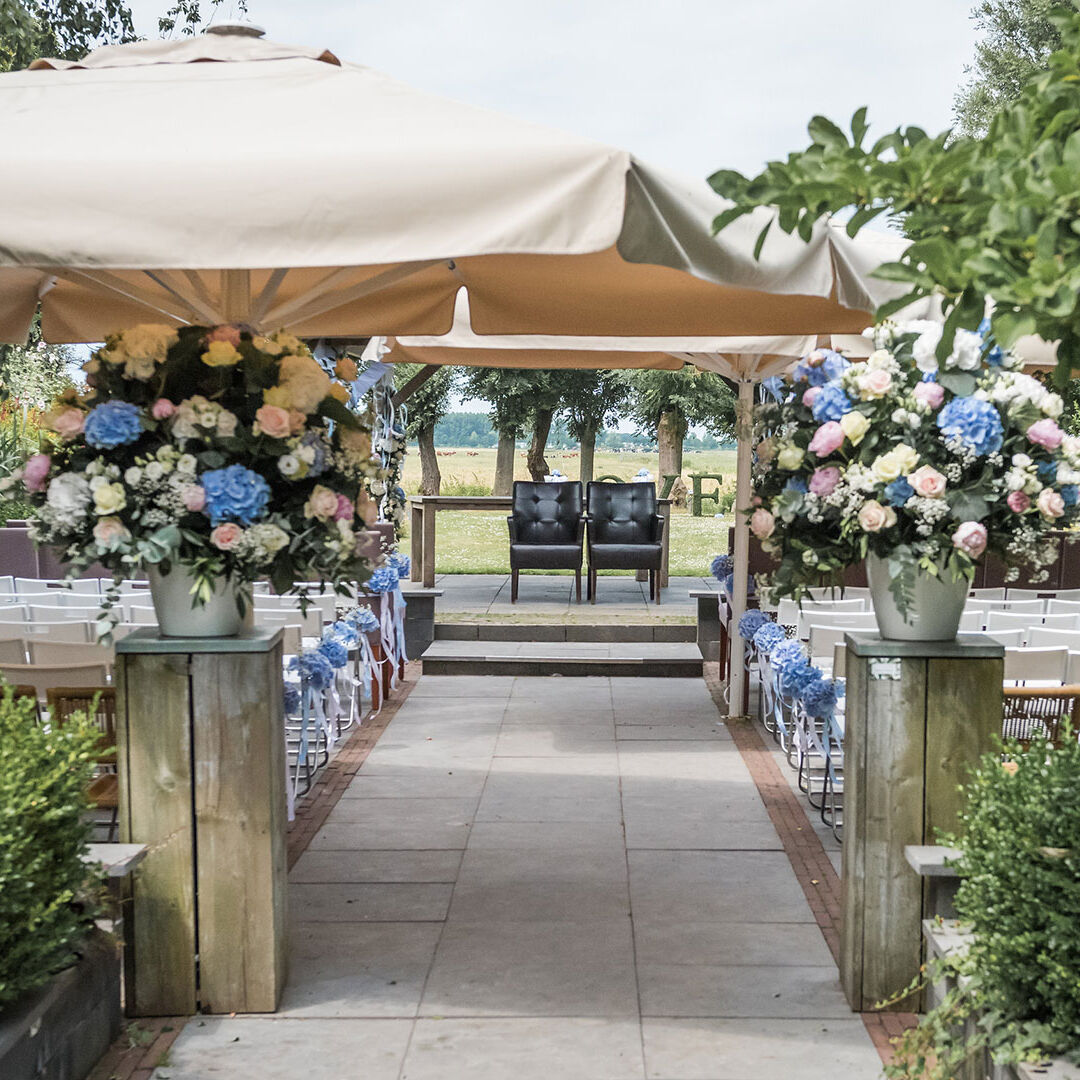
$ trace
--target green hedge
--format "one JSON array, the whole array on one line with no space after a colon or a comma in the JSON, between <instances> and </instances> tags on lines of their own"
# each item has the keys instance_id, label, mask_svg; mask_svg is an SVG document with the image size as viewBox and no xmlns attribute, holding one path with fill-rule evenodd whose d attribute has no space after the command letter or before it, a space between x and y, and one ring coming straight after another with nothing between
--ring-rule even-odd
<instances>
[{"instance_id":1,"label":"green hedge","mask_svg":"<svg viewBox=\"0 0 1080 1080\"><path fill-rule=\"evenodd\" d=\"M0 1009L47 981L52 974L69 964L94 915L96 898L88 887L88 869L81 859L90 831L85 789L92 775L94 760L101 751L99 730L93 722L78 717L57 730L49 730L35 722L32 700L13 699L11 688L0 683L0 932Z\"/></svg>"}]
</instances>

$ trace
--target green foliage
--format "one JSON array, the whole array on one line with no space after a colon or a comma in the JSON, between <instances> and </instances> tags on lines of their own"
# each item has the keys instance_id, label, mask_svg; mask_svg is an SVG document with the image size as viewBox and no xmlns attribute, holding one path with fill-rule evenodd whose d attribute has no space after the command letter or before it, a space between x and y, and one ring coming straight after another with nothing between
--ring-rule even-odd
<instances>
[{"instance_id":1,"label":"green foliage","mask_svg":"<svg viewBox=\"0 0 1080 1080\"><path fill-rule=\"evenodd\" d=\"M1080 840L1080 747L1075 732L1065 729L1059 749L1037 739L1026 753L1014 744L1007 748L1011 760L1003 766L1000 754L986 754L968 787L969 801L960 838L945 838L963 851L958 867L962 880L955 902L958 915L975 936L965 955L931 965L930 978L952 973L963 978L943 1003L901 1041L899 1062L887 1071L888 1076L945 1080L956 1075L959 1063L985 1046L998 1061L1034 1061L1058 1054L1080 1063ZM982 1016L973 1035L958 1027L965 1018Z\"/></svg>"},{"instance_id":2,"label":"green foliage","mask_svg":"<svg viewBox=\"0 0 1080 1080\"><path fill-rule=\"evenodd\" d=\"M629 414L643 431L654 432L662 412L675 412L681 419L684 425L701 426L714 435L724 438L733 436L735 421L735 397L725 380L717 374L686 369L679 371L645 370L634 371L629 377L631 386Z\"/></svg>"},{"instance_id":3,"label":"green foliage","mask_svg":"<svg viewBox=\"0 0 1080 1080\"><path fill-rule=\"evenodd\" d=\"M466 368L463 379L463 389L468 396L490 402L490 421L495 430L518 438L529 428L536 398L545 394L547 390L546 372L519 369L485 368Z\"/></svg>"},{"instance_id":4,"label":"green foliage","mask_svg":"<svg viewBox=\"0 0 1080 1080\"><path fill-rule=\"evenodd\" d=\"M94 915L92 902L86 895L88 872L81 859L89 834L85 788L91 777L95 757L101 752L99 731L94 723L79 717L51 730L35 722L32 701L14 701L10 687L4 685L0 694L0 1009L44 983L54 972L69 964Z\"/></svg>"},{"instance_id":5,"label":"green foliage","mask_svg":"<svg viewBox=\"0 0 1080 1080\"><path fill-rule=\"evenodd\" d=\"M0 71L20 70L37 58L48 57L76 60L101 44L130 42L136 40L129 7L120 0L0 0Z\"/></svg>"},{"instance_id":6,"label":"green foliage","mask_svg":"<svg viewBox=\"0 0 1080 1080\"><path fill-rule=\"evenodd\" d=\"M593 434L607 426L616 424L623 414L630 388L626 372L613 370L566 370L552 373L560 395L560 414L565 421L568 431L575 441L581 441L590 430Z\"/></svg>"},{"instance_id":7,"label":"green foliage","mask_svg":"<svg viewBox=\"0 0 1080 1080\"><path fill-rule=\"evenodd\" d=\"M1025 334L1037 333L1048 341L1059 340L1059 382L1080 362L1080 12L1058 9L1048 17L1061 35L1062 48L1050 56L1047 69L1030 79L1017 99L993 116L986 138L952 137L948 131L933 138L917 127L895 130L866 147L866 109L855 112L850 136L829 120L817 116L809 124L812 145L780 162L771 162L752 180L732 171L721 171L709 178L713 188L736 204L715 219L717 231L758 206L776 206L775 225L808 239L817 220L848 208L855 209L847 228L851 236L880 213L900 214L913 243L898 262L881 266L876 276L908 286L906 297L879 308L879 320L909 301L940 293L950 314L938 353L948 355L956 328L975 329L982 318L984 296L996 301L991 325L997 342L1007 348Z\"/></svg>"},{"instance_id":8,"label":"green foliage","mask_svg":"<svg viewBox=\"0 0 1080 1080\"><path fill-rule=\"evenodd\" d=\"M438 423L435 430L435 440L437 445L448 447L491 448L497 445L498 438L492 426L490 418L486 413L462 412L448 412Z\"/></svg>"},{"instance_id":9,"label":"green foliage","mask_svg":"<svg viewBox=\"0 0 1080 1080\"><path fill-rule=\"evenodd\" d=\"M1047 57L1061 45L1060 34L1049 17L1053 7L1053 0L981 0L972 12L976 25L983 36L976 46L975 60L969 71L972 77L957 94L954 103L959 131L964 135L979 136L985 134L993 116L1001 107L1017 98L1030 78L1045 66Z\"/></svg>"},{"instance_id":10,"label":"green foliage","mask_svg":"<svg viewBox=\"0 0 1080 1080\"><path fill-rule=\"evenodd\" d=\"M200 0L177 0L158 21L159 34L163 37L168 37L178 30L182 36L190 36L202 31L203 18ZM207 25L211 22L223 0L209 0L210 9ZM248 12L246 0L236 0L235 4L237 15L244 15Z\"/></svg>"},{"instance_id":11,"label":"green foliage","mask_svg":"<svg viewBox=\"0 0 1080 1080\"><path fill-rule=\"evenodd\" d=\"M458 375L457 368L443 367L412 393L404 404L407 415L407 435L411 438L416 438L421 428L435 427L448 411L452 392ZM399 389L403 387L425 367L420 364L397 364L394 371L395 388Z\"/></svg>"}]
</instances>

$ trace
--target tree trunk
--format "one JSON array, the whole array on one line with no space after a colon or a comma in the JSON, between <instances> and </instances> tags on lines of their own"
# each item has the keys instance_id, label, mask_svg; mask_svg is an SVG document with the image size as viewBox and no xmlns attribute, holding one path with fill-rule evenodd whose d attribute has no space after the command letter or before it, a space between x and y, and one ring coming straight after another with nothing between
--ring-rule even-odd
<instances>
[{"instance_id":1,"label":"tree trunk","mask_svg":"<svg viewBox=\"0 0 1080 1080\"><path fill-rule=\"evenodd\" d=\"M546 445L553 418L553 409L537 409L534 415L532 441L529 449L527 462L531 478L535 482L542 482L544 478L550 471L545 455Z\"/></svg>"},{"instance_id":2,"label":"tree trunk","mask_svg":"<svg viewBox=\"0 0 1080 1080\"><path fill-rule=\"evenodd\" d=\"M436 495L440 494L441 476L434 443L434 425L425 425L419 428L417 436L422 472L420 494L425 495Z\"/></svg>"},{"instance_id":3,"label":"tree trunk","mask_svg":"<svg viewBox=\"0 0 1080 1080\"><path fill-rule=\"evenodd\" d=\"M512 494L514 475L516 441L514 432L509 431L500 431L498 441L493 488L492 494L498 496L508 496Z\"/></svg>"},{"instance_id":4,"label":"tree trunk","mask_svg":"<svg viewBox=\"0 0 1080 1080\"><path fill-rule=\"evenodd\" d=\"M588 425L582 429L580 441L580 463L579 478L583 487L593 480L594 474L594 461L597 430L594 425Z\"/></svg>"},{"instance_id":5,"label":"tree trunk","mask_svg":"<svg viewBox=\"0 0 1080 1080\"><path fill-rule=\"evenodd\" d=\"M661 413L657 428L657 438L659 454L659 474L657 478L657 490L662 490L667 475L680 476L682 471L683 443L687 428L685 418L676 410L666 410Z\"/></svg>"}]
</instances>

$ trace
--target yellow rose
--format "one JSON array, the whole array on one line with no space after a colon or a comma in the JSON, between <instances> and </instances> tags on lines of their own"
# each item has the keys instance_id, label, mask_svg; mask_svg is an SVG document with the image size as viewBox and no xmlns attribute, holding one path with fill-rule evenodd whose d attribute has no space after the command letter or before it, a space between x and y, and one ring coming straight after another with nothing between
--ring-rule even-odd
<instances>
[{"instance_id":1,"label":"yellow rose","mask_svg":"<svg viewBox=\"0 0 1080 1080\"><path fill-rule=\"evenodd\" d=\"M861 442L869 428L870 423L866 416L860 412L853 410L844 414L839 421L842 431L854 447Z\"/></svg>"},{"instance_id":2,"label":"yellow rose","mask_svg":"<svg viewBox=\"0 0 1080 1080\"><path fill-rule=\"evenodd\" d=\"M283 350L282 346L270 338L262 335L258 335L253 338L253 345L261 351L269 355L276 356L280 354Z\"/></svg>"},{"instance_id":3,"label":"yellow rose","mask_svg":"<svg viewBox=\"0 0 1080 1080\"><path fill-rule=\"evenodd\" d=\"M355 363L350 357L344 357L337 361L335 368L335 373L338 378L345 382L353 382L357 377L357 368Z\"/></svg>"},{"instance_id":4,"label":"yellow rose","mask_svg":"<svg viewBox=\"0 0 1080 1080\"><path fill-rule=\"evenodd\" d=\"M126 495L123 485L119 483L110 483L101 485L94 490L93 495L96 513L100 515L114 515L126 507Z\"/></svg>"},{"instance_id":5,"label":"yellow rose","mask_svg":"<svg viewBox=\"0 0 1080 1080\"><path fill-rule=\"evenodd\" d=\"M292 399L287 386L283 385L278 385L263 391L263 399L265 404L288 410L292 408Z\"/></svg>"},{"instance_id":6,"label":"yellow rose","mask_svg":"<svg viewBox=\"0 0 1080 1080\"><path fill-rule=\"evenodd\" d=\"M804 450L797 446L788 444L782 447L779 451L776 459L778 468L788 471L793 471L799 468L803 462L804 454Z\"/></svg>"},{"instance_id":7,"label":"yellow rose","mask_svg":"<svg viewBox=\"0 0 1080 1080\"><path fill-rule=\"evenodd\" d=\"M907 475L915 471L919 462L919 454L914 448L904 443L899 443L890 452L899 464L902 475Z\"/></svg>"},{"instance_id":8,"label":"yellow rose","mask_svg":"<svg viewBox=\"0 0 1080 1080\"><path fill-rule=\"evenodd\" d=\"M904 470L893 453L888 453L878 457L871 466L875 479L882 483L888 483L898 478Z\"/></svg>"},{"instance_id":9,"label":"yellow rose","mask_svg":"<svg viewBox=\"0 0 1080 1080\"><path fill-rule=\"evenodd\" d=\"M329 395L340 402L344 404L348 402L351 395L350 389L341 383L335 382L330 384Z\"/></svg>"},{"instance_id":10,"label":"yellow rose","mask_svg":"<svg viewBox=\"0 0 1080 1080\"><path fill-rule=\"evenodd\" d=\"M208 346L207 351L202 354L202 361L210 367L234 366L240 359L240 353L232 344L226 341L212 341Z\"/></svg>"}]
</instances>

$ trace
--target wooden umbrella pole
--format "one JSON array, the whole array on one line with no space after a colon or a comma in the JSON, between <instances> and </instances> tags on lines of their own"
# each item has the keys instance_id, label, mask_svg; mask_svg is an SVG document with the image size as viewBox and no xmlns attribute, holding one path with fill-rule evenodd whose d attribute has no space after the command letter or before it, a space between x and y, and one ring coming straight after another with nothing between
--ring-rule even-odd
<instances>
[{"instance_id":1,"label":"wooden umbrella pole","mask_svg":"<svg viewBox=\"0 0 1080 1080\"><path fill-rule=\"evenodd\" d=\"M746 516L743 512L749 507L752 494L751 488L753 381L745 376L739 378L736 424L737 450L733 581L729 637L731 650L729 696L729 716L743 715L743 704L746 690L745 643L738 633L739 620L745 611L749 574L749 530Z\"/></svg>"}]
</instances>

